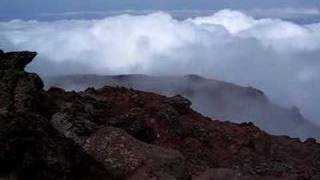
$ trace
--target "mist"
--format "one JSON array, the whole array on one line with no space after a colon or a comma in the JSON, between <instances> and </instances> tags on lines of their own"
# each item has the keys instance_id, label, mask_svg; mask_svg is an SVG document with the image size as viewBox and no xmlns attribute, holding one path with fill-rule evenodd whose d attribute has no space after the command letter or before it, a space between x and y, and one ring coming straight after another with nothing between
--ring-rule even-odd
<instances>
[{"instance_id":1,"label":"mist","mask_svg":"<svg viewBox=\"0 0 320 180\"><path fill-rule=\"evenodd\" d=\"M121 15L108 17L103 19L85 20L62 20L49 22L16 20L0 23L0 47L5 50L33 50L39 53L38 59L28 68L44 76L71 74L124 74L177 75L196 74L209 78L222 80L246 86L252 86L262 90L276 103L286 106L297 105L302 111L303 115L316 123L320 124L320 114L318 110L320 99L320 76L319 72L320 64L319 60L320 52L320 23L300 24L275 18L263 18L257 19L240 11L228 10L223 10L208 16L200 16L183 20L179 20L164 12L160 12L144 15Z\"/></svg>"},{"instance_id":2,"label":"mist","mask_svg":"<svg viewBox=\"0 0 320 180\"><path fill-rule=\"evenodd\" d=\"M112 76L92 75L71 75L51 77L45 77L46 89L53 87L57 87L62 88L68 91L78 91L87 92L88 87L101 88L105 86L118 87L124 87L142 91L155 93L171 97L177 95L181 95L189 99L192 103L192 108L205 116L222 121L228 121L238 123L251 122L263 130L274 135L287 135L304 139L312 137L315 138L320 138L320 127L306 119L301 114L298 108L294 107L286 108L279 106L269 101L268 97L261 91L252 87L244 87L230 83L204 78L197 75L175 76L152 76L131 74L129 75L116 75Z\"/></svg>"}]
</instances>

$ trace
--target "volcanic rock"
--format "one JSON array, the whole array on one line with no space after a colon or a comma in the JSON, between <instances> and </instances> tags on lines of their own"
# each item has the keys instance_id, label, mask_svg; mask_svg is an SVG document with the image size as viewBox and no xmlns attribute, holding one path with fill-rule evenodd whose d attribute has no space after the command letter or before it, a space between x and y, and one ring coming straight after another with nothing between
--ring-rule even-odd
<instances>
[{"instance_id":1,"label":"volcanic rock","mask_svg":"<svg viewBox=\"0 0 320 180\"><path fill-rule=\"evenodd\" d=\"M180 95L189 99L192 103L192 108L206 116L216 119L226 120L238 123L247 122L252 122L269 133L277 135L289 135L293 137L298 137L304 139L311 137L320 139L320 126L310 121L303 116L297 107L290 108L279 106L269 99L263 91L252 87L244 87L234 84L222 81L212 79L208 79L197 75L177 76L151 76L136 74L110 76L94 75L89 75L83 74L81 75L74 75L51 77L46 77L45 81L46 87L55 86L70 90L83 90L90 86L97 88L105 86L134 88L138 90L157 93L167 96L173 96Z\"/></svg>"},{"instance_id":2,"label":"volcanic rock","mask_svg":"<svg viewBox=\"0 0 320 180\"><path fill-rule=\"evenodd\" d=\"M11 109L24 112L30 110L35 110L39 104L39 101L41 101L41 94L43 86L44 86L42 81L37 74L28 73L24 72L24 69L27 64L30 63L37 53L33 52L20 52L0 53L0 108L0 112L5 112Z\"/></svg>"},{"instance_id":3,"label":"volcanic rock","mask_svg":"<svg viewBox=\"0 0 320 180\"><path fill-rule=\"evenodd\" d=\"M38 54L35 52L31 52L27 51L21 52L11 52L5 53L1 50L0 54L0 58L1 66L0 65L1 70L8 70L23 71L26 65L30 63L35 57Z\"/></svg>"},{"instance_id":4,"label":"volcanic rock","mask_svg":"<svg viewBox=\"0 0 320 180\"><path fill-rule=\"evenodd\" d=\"M187 99L180 95L176 95L176 96L171 97L165 100L165 103L167 103L176 108L178 111L183 112L187 111L191 106L192 105L191 101Z\"/></svg>"},{"instance_id":5,"label":"volcanic rock","mask_svg":"<svg viewBox=\"0 0 320 180\"><path fill-rule=\"evenodd\" d=\"M35 54L31 52L15 52L1 54L0 69L0 105L1 109L0 118L0 179L37 180L116 180L120 179L129 180L174 180L239 179L320 179L320 145L311 138L304 142L287 136L273 136L261 130L252 123L239 124L210 119L192 110L189 101L181 96L169 98L161 95L126 88L105 86L99 89L90 88L82 92L68 92L59 88L52 88L47 91L42 90L42 81L37 75L25 72L22 68ZM10 62L25 62L18 65L8 65L8 58L2 57L10 57ZM257 91L257 96L262 95Z\"/></svg>"}]
</instances>

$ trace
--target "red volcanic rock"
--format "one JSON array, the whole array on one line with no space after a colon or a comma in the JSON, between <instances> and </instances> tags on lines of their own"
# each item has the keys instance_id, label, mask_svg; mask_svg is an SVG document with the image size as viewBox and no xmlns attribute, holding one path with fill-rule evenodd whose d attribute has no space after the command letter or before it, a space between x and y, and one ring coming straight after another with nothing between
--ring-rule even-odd
<instances>
[{"instance_id":1,"label":"red volcanic rock","mask_svg":"<svg viewBox=\"0 0 320 180\"><path fill-rule=\"evenodd\" d=\"M297 107L287 108L276 105L260 90L250 87L244 87L226 82L212 79L207 79L203 77L195 75L179 76L157 76L137 75L133 74L125 75L106 76L98 75L88 75L84 74L80 75L73 75L53 77L47 77L45 81L46 87L55 86L72 90L84 90L88 87L93 87L100 88L107 85L115 87L119 86L123 87L132 88L143 91L152 92L168 96L179 95L168 99L168 103L181 102L177 104L183 105L179 94L191 100L184 101L187 106L192 100L192 108L204 115L214 119L229 120L238 123L251 121L260 128L271 134L282 135L288 135L292 137L298 137L304 139L311 137L320 139L320 126L311 122L302 115Z\"/></svg>"},{"instance_id":2,"label":"red volcanic rock","mask_svg":"<svg viewBox=\"0 0 320 180\"><path fill-rule=\"evenodd\" d=\"M194 111L190 108L191 102L181 96L170 97L124 88L114 88L106 86L100 89L90 88L82 92L68 92L58 88L52 88L47 91L42 90L41 84L34 75L25 72L17 66L9 66L5 65L0 68L1 77L0 86L0 117L0 179L53 180L114 180L118 179L135 180L184 180L257 179L320 179L320 145L312 139L302 142L298 139L282 136L273 136L261 130L252 123L246 123L238 124L209 119ZM20 75L12 78L9 71Z\"/></svg>"},{"instance_id":3,"label":"red volcanic rock","mask_svg":"<svg viewBox=\"0 0 320 180\"><path fill-rule=\"evenodd\" d=\"M146 176L158 176L159 179L185 179L186 175L186 172L184 164L184 157L177 151L145 143L136 139L121 129L111 127L107 127L99 130L89 137L86 141L84 148L88 154L95 158L95 160L102 163L108 172L110 172L114 178L119 179L137 177L137 178L143 174Z\"/></svg>"}]
</instances>

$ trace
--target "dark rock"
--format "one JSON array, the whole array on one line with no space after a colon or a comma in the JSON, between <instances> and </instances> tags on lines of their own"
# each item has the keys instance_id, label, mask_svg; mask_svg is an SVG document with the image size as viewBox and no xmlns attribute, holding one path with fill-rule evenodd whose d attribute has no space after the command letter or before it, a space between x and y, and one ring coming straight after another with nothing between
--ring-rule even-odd
<instances>
[{"instance_id":1,"label":"dark rock","mask_svg":"<svg viewBox=\"0 0 320 180\"><path fill-rule=\"evenodd\" d=\"M192 81L197 82L204 80L204 78L198 75L192 74L185 76L188 80Z\"/></svg>"},{"instance_id":2,"label":"dark rock","mask_svg":"<svg viewBox=\"0 0 320 180\"><path fill-rule=\"evenodd\" d=\"M313 138L309 138L307 139L306 139L304 143L309 144L317 144L317 140Z\"/></svg>"},{"instance_id":3,"label":"dark rock","mask_svg":"<svg viewBox=\"0 0 320 180\"><path fill-rule=\"evenodd\" d=\"M98 88L105 85L118 86L123 86L164 95L169 96L175 94L179 94L187 98L192 101L192 107L204 115L214 119L228 120L236 123L251 121L263 130L276 135L281 135L286 134L293 137L299 137L303 139L310 137L320 138L320 126L309 121L297 111L293 111L289 108L279 106L268 100L268 98L262 91L252 87L244 87L230 83L213 79L208 79L194 75L189 75L181 77L171 77L163 76L158 77L142 75L126 75L121 78L117 78L117 76L91 75L74 75L72 76L61 76L54 78L47 78L46 83L48 87L53 86L58 86L69 90L76 89L86 89L88 86ZM135 99L140 102L140 108L144 105L143 99Z\"/></svg>"},{"instance_id":4,"label":"dark rock","mask_svg":"<svg viewBox=\"0 0 320 180\"><path fill-rule=\"evenodd\" d=\"M97 90L90 89L85 92L68 92L58 88L52 88L47 91L42 90L43 85L41 79L35 74L24 72L23 68L33 55L15 52L2 55L10 57L11 61L1 59L2 66L0 80L0 179L35 180L114 180L122 179L131 180L168 180L213 179L217 178L224 179L316 179L320 178L320 145L311 138L303 143L298 139L282 136L271 136L250 123L240 125L228 122L213 121L190 109L191 102L181 96L176 96L169 98L160 95L124 88L105 87Z\"/></svg>"},{"instance_id":5,"label":"dark rock","mask_svg":"<svg viewBox=\"0 0 320 180\"><path fill-rule=\"evenodd\" d=\"M43 86L44 86L42 81L39 77L38 75L29 73L25 75L18 79L16 86L14 90L14 106L17 111L34 111L38 109L40 107L37 107L41 104L42 98L42 90Z\"/></svg>"},{"instance_id":6,"label":"dark rock","mask_svg":"<svg viewBox=\"0 0 320 180\"><path fill-rule=\"evenodd\" d=\"M0 114L3 113L9 112L8 111L12 106L13 102L12 98L13 98L10 91L7 87L6 83L0 81Z\"/></svg>"},{"instance_id":7,"label":"dark rock","mask_svg":"<svg viewBox=\"0 0 320 180\"><path fill-rule=\"evenodd\" d=\"M55 129L48 124L48 121L37 115L22 113L11 113L6 115L0 115L0 178L2 174L7 177L12 176L19 180L58 180L81 179L84 177L97 176L108 177L104 171L104 168L85 153L71 141L63 137L56 133Z\"/></svg>"},{"instance_id":8,"label":"dark rock","mask_svg":"<svg viewBox=\"0 0 320 180\"><path fill-rule=\"evenodd\" d=\"M123 179L129 174L136 177L136 173L143 174L142 170L147 174L155 174L172 179L184 179L185 175L184 158L179 152L148 144L141 142L132 137L124 131L120 129L110 127L106 127L98 131L89 138L86 141L84 146L87 152L93 156L96 160L104 164L105 168L110 172L115 179ZM151 168L153 172L145 171Z\"/></svg>"},{"instance_id":9,"label":"dark rock","mask_svg":"<svg viewBox=\"0 0 320 180\"><path fill-rule=\"evenodd\" d=\"M91 94L95 94L96 92L97 91L93 88L91 87L89 88L88 88L84 91L87 93Z\"/></svg>"},{"instance_id":10,"label":"dark rock","mask_svg":"<svg viewBox=\"0 0 320 180\"><path fill-rule=\"evenodd\" d=\"M174 107L179 111L182 112L186 112L189 108L190 110L190 106L192 105L191 101L187 99L180 95L176 95L176 96L171 97L165 100L165 103L167 103Z\"/></svg>"},{"instance_id":11,"label":"dark rock","mask_svg":"<svg viewBox=\"0 0 320 180\"><path fill-rule=\"evenodd\" d=\"M23 71L26 65L30 63L35 57L38 54L35 52L24 51L22 52L10 52L2 54L0 61L0 70L5 70L12 69L19 70Z\"/></svg>"},{"instance_id":12,"label":"dark rock","mask_svg":"<svg viewBox=\"0 0 320 180\"><path fill-rule=\"evenodd\" d=\"M249 96L253 97L253 98L258 100L260 101L267 102L268 100L263 91L260 90L253 87L247 87L246 90L247 90L246 95Z\"/></svg>"},{"instance_id":13,"label":"dark rock","mask_svg":"<svg viewBox=\"0 0 320 180\"><path fill-rule=\"evenodd\" d=\"M244 122L239 124L242 126L249 126L254 127L254 123L252 122Z\"/></svg>"},{"instance_id":14,"label":"dark rock","mask_svg":"<svg viewBox=\"0 0 320 180\"><path fill-rule=\"evenodd\" d=\"M204 172L200 175L194 178L194 180L228 180L226 179L235 180L271 180L269 179L276 180L296 180L297 178L296 176L292 175L288 177L284 178L280 177L275 177L254 175L254 176L245 175L238 171L230 169L220 168L216 168L218 169L211 169Z\"/></svg>"},{"instance_id":15,"label":"dark rock","mask_svg":"<svg viewBox=\"0 0 320 180\"><path fill-rule=\"evenodd\" d=\"M42 90L44 85L42 81L37 74L28 73L24 72L25 66L33 60L37 53L33 52L15 52L5 53L1 56L0 63L0 75L1 73L0 82L0 112L5 112L9 110L24 111L31 111L37 109L41 101Z\"/></svg>"}]
</instances>

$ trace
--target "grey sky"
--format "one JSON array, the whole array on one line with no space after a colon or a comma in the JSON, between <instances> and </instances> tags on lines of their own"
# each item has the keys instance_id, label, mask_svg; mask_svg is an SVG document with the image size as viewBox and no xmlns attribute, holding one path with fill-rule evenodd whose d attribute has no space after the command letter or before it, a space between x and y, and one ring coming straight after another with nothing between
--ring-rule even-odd
<instances>
[{"instance_id":1,"label":"grey sky","mask_svg":"<svg viewBox=\"0 0 320 180\"><path fill-rule=\"evenodd\" d=\"M320 0L246 0L89 0L54 0L56 1L48 0L1 0L0 11L0 16L18 16L35 14L40 13L48 13L46 12L54 13L76 11L102 11L107 10L138 9L157 9L161 10L176 9L210 9L233 8L240 9L263 8L298 7L296 8L313 7L320 7Z\"/></svg>"}]
</instances>

